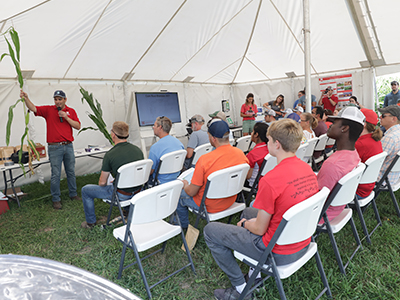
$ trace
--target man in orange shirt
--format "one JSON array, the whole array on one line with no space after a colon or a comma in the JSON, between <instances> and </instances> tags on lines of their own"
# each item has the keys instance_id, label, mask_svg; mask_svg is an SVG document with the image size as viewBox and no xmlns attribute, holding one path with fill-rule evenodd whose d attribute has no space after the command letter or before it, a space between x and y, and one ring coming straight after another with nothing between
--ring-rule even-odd
<instances>
[{"instance_id":1,"label":"man in orange shirt","mask_svg":"<svg viewBox=\"0 0 400 300\"><path fill-rule=\"evenodd\" d=\"M247 158L241 150L230 145L229 140L229 126L225 121L219 120L215 120L209 125L208 132L210 143L216 148L212 152L202 155L197 162L193 176L190 184L187 180L183 180L184 185L178 205L177 210L181 223L182 228L187 228L189 223L188 212L188 207L199 209L207 181L207 177L212 173L219 170L245 163L249 163ZM229 208L236 201L236 196L219 199L206 199L206 208L209 213L215 213Z\"/></svg>"}]
</instances>

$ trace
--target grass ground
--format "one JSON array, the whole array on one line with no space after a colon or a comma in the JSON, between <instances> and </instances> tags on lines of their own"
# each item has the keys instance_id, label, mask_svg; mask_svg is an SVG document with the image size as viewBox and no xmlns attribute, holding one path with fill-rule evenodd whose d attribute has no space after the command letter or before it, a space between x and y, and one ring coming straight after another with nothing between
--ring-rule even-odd
<instances>
[{"instance_id":1,"label":"grass ground","mask_svg":"<svg viewBox=\"0 0 400 300\"><path fill-rule=\"evenodd\" d=\"M98 225L92 230L81 229L80 225L85 219L81 202L69 200L66 179L61 184L63 209L57 212L52 209L49 183L42 184L36 183L22 187L23 191L28 194L21 202L21 209L14 203L10 203L11 210L0 216L0 253L36 256L54 260L73 265L92 272L124 287L143 298L147 298L141 277L137 267L131 267L123 272L122 279L118 280L117 276L122 247L120 243L114 239L111 228L103 230ZM364 250L357 253L347 270L347 278L340 274L327 235L320 236L317 241L324 268L333 294L333 299L400 299L400 219L396 214L388 193L381 193L377 201L383 224L372 237L372 246L363 241ZM154 299L212 299L213 289L230 286L228 279L215 263L201 235L192 254L197 274L193 274L189 268L151 290ZM282 281L288 299L314 299L323 288L314 259L289 278ZM167 273L187 263L186 255L180 249L181 241L179 236L168 243L164 254L159 253L144 262L144 266L150 285ZM343 259L347 258L351 253L355 243L349 225L336 236ZM257 299L280 299L274 280L269 279L265 289L256 294ZM78 189L88 183L98 183L98 173L77 178ZM97 219L104 219L109 207L100 200L95 200ZM367 213L366 221L370 229L375 225L372 208ZM357 215L355 220L360 236L363 237ZM133 253L129 250L126 261L133 261ZM247 271L246 265L242 265L244 271ZM201 222L201 231L205 224ZM396 196L400 200L400 192Z\"/></svg>"}]
</instances>

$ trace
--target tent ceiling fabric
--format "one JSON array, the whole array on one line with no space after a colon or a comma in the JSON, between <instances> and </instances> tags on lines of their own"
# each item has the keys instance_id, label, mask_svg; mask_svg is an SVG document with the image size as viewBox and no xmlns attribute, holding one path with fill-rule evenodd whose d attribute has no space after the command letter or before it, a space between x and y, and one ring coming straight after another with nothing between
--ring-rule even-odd
<instances>
[{"instance_id":1,"label":"tent ceiling fabric","mask_svg":"<svg viewBox=\"0 0 400 300\"><path fill-rule=\"evenodd\" d=\"M1 0L0 27L2 33L12 25L19 32L21 41L21 66L23 70L35 70L32 79L86 79L121 80L125 73L132 73L131 81L163 81L182 82L189 76L194 77L191 82L225 84L267 81L286 77L285 73L293 72L298 76L304 76L303 10L302 1L272 0L242 0L226 1L204 0L84 0L21 0L17 1ZM314 75L360 69L360 62L369 61L365 53L377 51L377 44L367 43L370 48L366 51L354 20L366 18L360 11L355 16L349 8L352 4L369 8L371 19L375 27L365 31L375 31L385 64L391 65L400 64L400 60L394 45L397 15L400 10L400 1L336 0L310 0L311 35L311 70ZM6 59L0 63L0 78L15 78L15 71L10 61ZM0 38L0 54L6 51L6 42Z\"/></svg>"}]
</instances>

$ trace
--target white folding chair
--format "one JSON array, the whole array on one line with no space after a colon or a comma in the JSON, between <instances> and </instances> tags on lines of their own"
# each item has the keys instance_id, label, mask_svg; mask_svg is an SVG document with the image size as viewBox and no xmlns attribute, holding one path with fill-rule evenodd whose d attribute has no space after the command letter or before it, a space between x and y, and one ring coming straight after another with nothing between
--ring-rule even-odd
<instances>
[{"instance_id":1,"label":"white folding chair","mask_svg":"<svg viewBox=\"0 0 400 300\"><path fill-rule=\"evenodd\" d=\"M235 147L239 148L240 149L246 154L249 150L249 149L251 142L251 135L246 135L248 136L244 136L237 139L236 142Z\"/></svg>"},{"instance_id":2,"label":"white folding chair","mask_svg":"<svg viewBox=\"0 0 400 300\"><path fill-rule=\"evenodd\" d=\"M141 160L126 164L122 166L117 170L117 174L115 179L113 183L114 187L113 195L111 200L107 199L103 199L103 201L110 204L110 207L107 219L106 225L108 226L110 221L112 210L114 206L118 206L119 211L124 225L125 223L124 216L122 212L122 207L130 206L130 202L128 200L120 201L117 191L119 189L133 188L134 187L143 186L149 179L151 168L154 161L148 159Z\"/></svg>"},{"instance_id":3,"label":"white folding chair","mask_svg":"<svg viewBox=\"0 0 400 300\"><path fill-rule=\"evenodd\" d=\"M321 154L319 157L315 158L312 156L312 162L313 168L316 172L318 170L317 165L318 163L322 162L325 158L323 154L323 152L325 149L328 138L327 134L323 134L318 138L318 142L315 147L314 152L321 152Z\"/></svg>"},{"instance_id":4,"label":"white folding chair","mask_svg":"<svg viewBox=\"0 0 400 300\"><path fill-rule=\"evenodd\" d=\"M307 141L308 146L304 156L303 159L306 163L310 163L310 161L313 155L315 147L319 139L317 138L312 138Z\"/></svg>"},{"instance_id":5,"label":"white folding chair","mask_svg":"<svg viewBox=\"0 0 400 300\"><path fill-rule=\"evenodd\" d=\"M145 286L148 297L151 298L151 294L150 289L161 283L170 277L190 266L195 274L195 269L193 263L181 226L178 214L177 215L176 210L183 184L180 180L176 180L145 190L135 195L130 201L130 208L127 225L114 229L113 234L116 239L123 244L122 252L118 275L119 280L123 270L137 263ZM163 252L167 241L180 234L184 245L189 263L156 283L149 287L141 261L159 252ZM133 249L136 260L135 262L124 267L124 262L127 248ZM141 259L139 253L163 243L163 247ZM163 220L172 214L179 225L174 225Z\"/></svg>"},{"instance_id":6,"label":"white folding chair","mask_svg":"<svg viewBox=\"0 0 400 300\"><path fill-rule=\"evenodd\" d=\"M189 210L197 215L195 226L197 228L200 218L205 220L208 222L218 220L244 210L246 207L242 193L243 186L250 166L247 163L234 166L216 171L208 176L202 200L198 210L188 207ZM235 202L228 208L220 212L212 213L207 212L206 205L206 198L211 199L220 199L238 195L239 193L244 203Z\"/></svg>"},{"instance_id":7,"label":"white folding chair","mask_svg":"<svg viewBox=\"0 0 400 300\"><path fill-rule=\"evenodd\" d=\"M391 197L396 210L397 215L400 217L400 209L394 193L395 192L400 189L400 178L392 185L390 182L388 177L390 173L393 173L400 172L400 151L399 151L394 158L392 162L387 169L382 177L376 185L375 190L376 195L375 198L377 198L381 191L389 191ZM386 185L383 185L385 181Z\"/></svg>"},{"instance_id":8,"label":"white folding chair","mask_svg":"<svg viewBox=\"0 0 400 300\"><path fill-rule=\"evenodd\" d=\"M186 157L187 151L185 150L178 150L162 155L160 159L160 164L159 162L158 167L155 173L154 181L154 185L156 185L160 184L158 177L161 174L168 174L180 172L182 170L184 162Z\"/></svg>"},{"instance_id":9,"label":"white folding chair","mask_svg":"<svg viewBox=\"0 0 400 300\"><path fill-rule=\"evenodd\" d=\"M350 202L354 199L357 188L365 168L365 164L360 163L357 167L340 179L331 192L323 208L321 217L323 218L324 224L317 226L317 232L316 237L321 233L327 233L329 236L337 262L341 273L346 274L345 270L349 263L356 253L362 247L360 239L352 217L352 209L347 207ZM335 239L334 234L340 231L349 221L357 244L357 247L350 257L347 263L343 267L343 262ZM346 204L346 208L337 216L330 221L327 216L326 212L329 206L342 206Z\"/></svg>"},{"instance_id":10,"label":"white folding chair","mask_svg":"<svg viewBox=\"0 0 400 300\"><path fill-rule=\"evenodd\" d=\"M358 214L367 242L371 244L371 236L378 227L382 224L376 204L375 198L375 191L374 190L366 197L361 199L360 200L356 194L353 202L351 202L350 206L355 208ZM365 162L366 168L360 180L360 184L365 184L376 183L381 167L387 155L387 152L383 152L378 154L371 157ZM377 224L373 230L369 233L363 216L363 212L371 203L375 214Z\"/></svg>"},{"instance_id":11,"label":"white folding chair","mask_svg":"<svg viewBox=\"0 0 400 300\"><path fill-rule=\"evenodd\" d=\"M229 139L229 142L231 146L234 146L235 142L235 139Z\"/></svg>"},{"instance_id":12,"label":"white folding chair","mask_svg":"<svg viewBox=\"0 0 400 300\"><path fill-rule=\"evenodd\" d=\"M206 143L195 148L192 155L190 163L188 164L188 168L189 168L195 165L200 157L204 154L211 152L213 150L213 146L209 143Z\"/></svg>"},{"instance_id":13,"label":"white folding chair","mask_svg":"<svg viewBox=\"0 0 400 300\"><path fill-rule=\"evenodd\" d=\"M335 148L334 146L336 142L336 140L331 138L328 138L326 145L326 147L331 146L333 147L329 148L324 148L326 149L330 149L329 151L325 151L324 153L325 159L327 158L335 152Z\"/></svg>"},{"instance_id":14,"label":"white folding chair","mask_svg":"<svg viewBox=\"0 0 400 300\"><path fill-rule=\"evenodd\" d=\"M262 165L260 167L257 175L252 186L251 187L246 199L246 204L249 204L252 197L254 195L257 193L259 181L264 176L270 171L277 165L277 159L268 153L264 158Z\"/></svg>"},{"instance_id":15,"label":"white folding chair","mask_svg":"<svg viewBox=\"0 0 400 300\"><path fill-rule=\"evenodd\" d=\"M299 159L304 160L305 155L308 147L308 143L306 143L301 145L300 145L296 152L296 155Z\"/></svg>"},{"instance_id":16,"label":"white folding chair","mask_svg":"<svg viewBox=\"0 0 400 300\"><path fill-rule=\"evenodd\" d=\"M316 299L320 298L325 292L328 297L332 296L331 292L315 242L312 236L316 229L324 203L327 198L329 193L329 189L324 187L321 191L309 198L293 206L284 213L283 218L266 249L261 257L258 261L239 252L233 251L236 258L254 268L254 270L248 281L246 286L239 299L244 299L247 294L250 293L270 277L274 277L282 300L286 298L281 280L289 277L298 270L313 257L315 257L317 266L324 286L324 288ZM272 252L275 244L286 245L295 243L309 239L311 236L311 241L306 253L295 262L281 266L277 266L273 257ZM255 279L259 272L269 275L252 288L251 287Z\"/></svg>"}]
</instances>

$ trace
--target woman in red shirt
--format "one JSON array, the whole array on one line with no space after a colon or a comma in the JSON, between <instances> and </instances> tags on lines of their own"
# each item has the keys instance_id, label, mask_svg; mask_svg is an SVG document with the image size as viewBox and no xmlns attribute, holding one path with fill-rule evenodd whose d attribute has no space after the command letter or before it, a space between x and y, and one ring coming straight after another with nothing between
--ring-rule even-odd
<instances>
[{"instance_id":1,"label":"woman in red shirt","mask_svg":"<svg viewBox=\"0 0 400 300\"><path fill-rule=\"evenodd\" d=\"M246 98L246 102L242 105L240 115L243 119L242 130L243 136L245 136L251 134L253 130L253 128L255 124L255 117L257 114L257 107L254 103L254 95L251 93L249 93Z\"/></svg>"}]
</instances>

